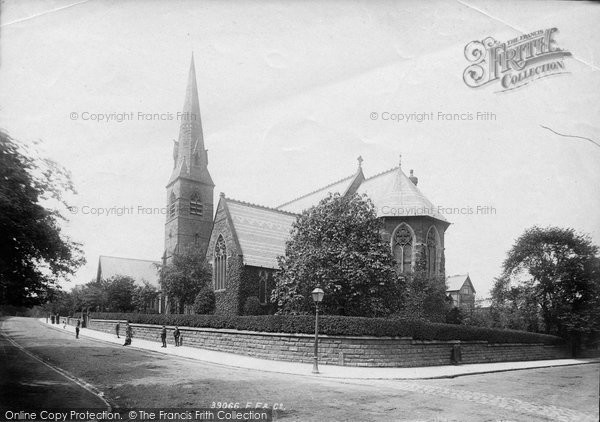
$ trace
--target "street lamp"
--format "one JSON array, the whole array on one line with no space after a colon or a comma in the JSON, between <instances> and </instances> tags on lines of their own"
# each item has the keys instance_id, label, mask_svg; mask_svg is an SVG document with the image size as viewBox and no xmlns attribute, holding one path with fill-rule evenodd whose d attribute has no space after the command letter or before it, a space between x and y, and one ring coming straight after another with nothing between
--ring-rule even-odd
<instances>
[{"instance_id":1,"label":"street lamp","mask_svg":"<svg viewBox=\"0 0 600 422\"><path fill-rule=\"evenodd\" d=\"M314 374L319 374L318 365L318 332L319 310L319 305L322 301L324 296L324 292L318 284L317 287L311 292L312 298L315 303L316 308L315 321L315 330L314 353L314 360L312 372Z\"/></svg>"}]
</instances>

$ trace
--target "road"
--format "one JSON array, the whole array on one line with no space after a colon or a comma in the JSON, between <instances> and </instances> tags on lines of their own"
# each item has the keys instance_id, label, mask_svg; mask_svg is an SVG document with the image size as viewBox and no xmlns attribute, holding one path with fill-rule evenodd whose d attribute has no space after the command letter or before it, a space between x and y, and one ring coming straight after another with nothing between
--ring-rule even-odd
<instances>
[{"instance_id":1,"label":"road","mask_svg":"<svg viewBox=\"0 0 600 422\"><path fill-rule=\"evenodd\" d=\"M17 408L31 402L32 397L42 407L103 406L102 399L92 393L100 393L113 407L130 408L209 408L220 403L240 403L240 407L262 405L284 408L274 412L275 419L287 421L468 421L596 421L598 413L598 388L600 365L584 365L476 375L448 379L407 381L387 380L338 380L270 373L234 368L119 346L85 338L75 339L72 334L49 328L32 319L11 318L1 322L1 332L29 352L62 371L81 384L94 386L90 392L25 354L3 337L2 344L5 358L0 362L0 407Z\"/></svg>"}]
</instances>

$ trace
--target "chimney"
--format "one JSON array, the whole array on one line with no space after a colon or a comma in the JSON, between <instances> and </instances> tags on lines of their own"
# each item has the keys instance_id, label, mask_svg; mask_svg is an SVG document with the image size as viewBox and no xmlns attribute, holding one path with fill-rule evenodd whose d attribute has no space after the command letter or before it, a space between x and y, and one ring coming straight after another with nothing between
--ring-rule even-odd
<instances>
[{"instance_id":1,"label":"chimney","mask_svg":"<svg viewBox=\"0 0 600 422\"><path fill-rule=\"evenodd\" d=\"M410 175L409 179L416 187L418 183L418 178L414 176L414 173L412 168L410 171Z\"/></svg>"}]
</instances>

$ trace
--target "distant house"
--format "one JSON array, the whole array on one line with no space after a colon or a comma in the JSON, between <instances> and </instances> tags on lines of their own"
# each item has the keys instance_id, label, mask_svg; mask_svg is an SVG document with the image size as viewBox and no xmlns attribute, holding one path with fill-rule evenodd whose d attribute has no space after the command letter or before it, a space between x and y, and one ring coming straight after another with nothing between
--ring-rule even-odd
<instances>
[{"instance_id":1,"label":"distant house","mask_svg":"<svg viewBox=\"0 0 600 422\"><path fill-rule=\"evenodd\" d=\"M154 287L160 292L159 276L158 267L162 262L156 261L137 259L119 257L105 256L100 255L99 260L97 274L97 281L102 279L106 280L117 275L130 277L134 280L136 285L143 286L144 281ZM158 312L162 312L163 306L162 296L160 293L158 298L148 306Z\"/></svg>"},{"instance_id":2,"label":"distant house","mask_svg":"<svg viewBox=\"0 0 600 422\"><path fill-rule=\"evenodd\" d=\"M452 298L453 306L464 309L471 310L474 308L475 298L475 290L468 274L463 275L456 275L447 277L446 282L446 294Z\"/></svg>"}]
</instances>

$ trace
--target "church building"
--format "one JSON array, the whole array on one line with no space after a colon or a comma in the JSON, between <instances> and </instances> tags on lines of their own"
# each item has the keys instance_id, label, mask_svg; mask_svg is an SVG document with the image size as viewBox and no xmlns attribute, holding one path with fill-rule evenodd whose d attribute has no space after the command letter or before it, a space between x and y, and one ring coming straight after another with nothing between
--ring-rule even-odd
<instances>
[{"instance_id":1,"label":"church building","mask_svg":"<svg viewBox=\"0 0 600 422\"><path fill-rule=\"evenodd\" d=\"M230 198L221 193L215 211L213 201L215 185L208 170L208 154L204 142L194 62L192 55L181 119L178 140L174 142L172 171L166 186L166 203L167 207L162 265L169 264L174 255L190 247L200 250L212 268L212 283L216 294L216 314L243 315L244 305L251 296L261 304L263 313L270 313L275 310L269 299L275 284L273 275L278 267L277 257L284 255L286 242L290 236L292 225L300 213L316 205L330 193L367 195L373 203L382 222L382 236L388 244L395 259L398 273L421 270L445 280L444 235L450 224L418 188L418 180L411 169L408 177L399 163L389 170L367 177L363 173L362 158L358 156L358 164L355 171L347 177L274 207L259 205ZM140 276L160 290L158 277L148 277L149 268L157 268L156 262L101 256L98 267L98 279L117 274L130 276L137 280ZM169 300L160 293L158 301L152 306L158 312L166 312Z\"/></svg>"},{"instance_id":2,"label":"church building","mask_svg":"<svg viewBox=\"0 0 600 422\"><path fill-rule=\"evenodd\" d=\"M362 160L359 156L357 170L348 177L275 207L263 206L228 198L221 192L213 219L213 196L214 184L208 170L208 157L203 138L194 62L192 58L182 116L189 116L181 122L179 136L173 151L173 170L166 187L168 212L165 228L165 246L163 262L168 263L174 254L186 247L193 245L205 251L208 263L212 266L213 284L216 296L216 314L242 315L245 302L251 297L256 297L263 307L264 314L274 310L269 301L270 293L274 286L273 273L278 268L277 257L283 255L293 222L302 211L315 205L330 192L342 195L365 194L371 199L383 224L383 234L397 263L398 272L408 272L419 268L444 279L444 234L450 224L417 187L418 181L411 170L407 177L400 165L367 178L363 173Z\"/></svg>"}]
</instances>

